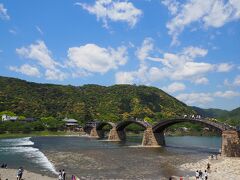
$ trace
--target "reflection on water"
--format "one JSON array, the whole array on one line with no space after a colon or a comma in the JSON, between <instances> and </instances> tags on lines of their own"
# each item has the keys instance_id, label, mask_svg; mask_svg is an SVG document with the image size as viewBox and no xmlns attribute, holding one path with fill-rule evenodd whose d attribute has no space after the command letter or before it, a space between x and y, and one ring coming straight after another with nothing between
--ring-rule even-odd
<instances>
[{"instance_id":1,"label":"reflection on water","mask_svg":"<svg viewBox=\"0 0 240 180\"><path fill-rule=\"evenodd\" d=\"M44 155L52 162L57 169L66 169L69 175L74 174L80 177L88 179L107 179L112 178L135 179L139 178L140 179L146 178L153 179L158 179L161 177L168 177L171 175L185 175L190 172L183 172L178 169L179 165L188 162L194 162L206 157L209 153L218 152L221 142L221 138L217 137L166 137L167 147L157 148L145 148L141 147L141 136L129 136L127 142L111 142L104 140L97 140L86 137L35 137L27 140L25 144L18 144L22 140L12 140L10 144L16 141L14 145L21 149L21 155L18 150L13 150L9 144L8 140L0 140L0 162L8 162L11 164L16 166L23 165L28 169L39 172L48 170L49 175L54 168ZM28 150L24 152L23 148L28 148ZM9 149L4 151L4 147ZM33 152L31 148L35 150Z\"/></svg>"}]
</instances>

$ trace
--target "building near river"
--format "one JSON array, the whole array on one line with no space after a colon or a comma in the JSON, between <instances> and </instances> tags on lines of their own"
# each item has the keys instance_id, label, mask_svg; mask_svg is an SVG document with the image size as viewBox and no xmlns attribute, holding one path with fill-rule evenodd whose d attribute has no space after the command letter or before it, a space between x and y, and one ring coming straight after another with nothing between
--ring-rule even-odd
<instances>
[{"instance_id":1,"label":"building near river","mask_svg":"<svg viewBox=\"0 0 240 180\"><path fill-rule=\"evenodd\" d=\"M78 121L74 119L70 119L66 118L63 120L65 122L65 126L66 130L74 131L78 131L81 127L78 123Z\"/></svg>"}]
</instances>

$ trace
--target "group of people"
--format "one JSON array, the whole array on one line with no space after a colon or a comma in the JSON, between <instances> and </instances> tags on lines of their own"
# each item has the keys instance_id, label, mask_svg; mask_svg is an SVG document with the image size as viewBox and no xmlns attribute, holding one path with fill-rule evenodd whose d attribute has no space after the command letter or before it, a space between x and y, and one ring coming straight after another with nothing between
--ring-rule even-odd
<instances>
[{"instance_id":1,"label":"group of people","mask_svg":"<svg viewBox=\"0 0 240 180\"><path fill-rule=\"evenodd\" d=\"M203 180L207 180L208 178L208 173L210 170L210 163L208 163L207 166L207 171L206 169L203 173L200 169L199 172L197 169L196 174L196 179Z\"/></svg>"},{"instance_id":2,"label":"group of people","mask_svg":"<svg viewBox=\"0 0 240 180\"><path fill-rule=\"evenodd\" d=\"M206 169L203 173L200 169L199 172L197 169L196 174L196 179L203 180L207 180L208 178L208 173Z\"/></svg>"},{"instance_id":3,"label":"group of people","mask_svg":"<svg viewBox=\"0 0 240 180\"><path fill-rule=\"evenodd\" d=\"M64 168L63 170L59 170L58 176L58 180L66 180L66 174Z\"/></svg>"},{"instance_id":4,"label":"group of people","mask_svg":"<svg viewBox=\"0 0 240 180\"><path fill-rule=\"evenodd\" d=\"M1 168L7 168L7 164L3 163L1 166Z\"/></svg>"},{"instance_id":5,"label":"group of people","mask_svg":"<svg viewBox=\"0 0 240 180\"><path fill-rule=\"evenodd\" d=\"M23 167L20 167L17 172L17 180L22 180L23 172L24 171Z\"/></svg>"}]
</instances>

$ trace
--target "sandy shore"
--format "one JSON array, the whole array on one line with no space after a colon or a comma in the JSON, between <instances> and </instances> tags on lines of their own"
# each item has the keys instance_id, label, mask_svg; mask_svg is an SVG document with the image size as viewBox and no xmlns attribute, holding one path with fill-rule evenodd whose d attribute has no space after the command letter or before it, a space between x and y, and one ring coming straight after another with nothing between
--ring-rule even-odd
<instances>
[{"instance_id":1,"label":"sandy shore","mask_svg":"<svg viewBox=\"0 0 240 180\"><path fill-rule=\"evenodd\" d=\"M207 166L207 163L210 163L211 167L209 173L209 180L226 180L224 179L233 180L240 180L240 158L218 157L220 158L216 159L218 160L214 159L213 160L209 157L208 159L204 159L198 162L194 163L187 163L180 166L180 167L182 170L186 170L194 172L197 170L205 171ZM195 179L195 177L191 177L188 179Z\"/></svg>"},{"instance_id":2,"label":"sandy shore","mask_svg":"<svg viewBox=\"0 0 240 180\"><path fill-rule=\"evenodd\" d=\"M42 176L44 175L34 173L24 170L23 179L26 180L55 180L58 178L47 177L49 176ZM1 180L7 180L5 179L12 180L16 180L17 170L15 169L0 169L0 174Z\"/></svg>"},{"instance_id":3,"label":"sandy shore","mask_svg":"<svg viewBox=\"0 0 240 180\"><path fill-rule=\"evenodd\" d=\"M207 163L211 163L211 167L209 173L209 180L226 180L224 179L233 180L240 180L240 158L219 157L217 160L208 158L209 159L204 159L195 163L186 163L181 165L179 169L186 171L192 171L192 174L195 174L195 171L198 170L205 171L206 169ZM25 170L24 173L23 179L26 180L56 180L57 178L58 177L54 178L31 172ZM0 174L1 180L7 180L5 179L11 180L15 180L17 171L16 169L0 169ZM195 180L194 176L190 177L185 177L184 180ZM179 177L177 178L175 179L179 179Z\"/></svg>"}]
</instances>

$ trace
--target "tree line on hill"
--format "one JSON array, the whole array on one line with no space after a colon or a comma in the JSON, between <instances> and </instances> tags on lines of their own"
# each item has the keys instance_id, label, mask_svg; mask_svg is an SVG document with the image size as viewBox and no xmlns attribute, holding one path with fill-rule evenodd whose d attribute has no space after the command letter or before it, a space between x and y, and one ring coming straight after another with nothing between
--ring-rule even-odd
<instances>
[{"instance_id":1,"label":"tree line on hill","mask_svg":"<svg viewBox=\"0 0 240 180\"><path fill-rule=\"evenodd\" d=\"M98 85L69 86L46 84L40 84L28 82L14 78L0 77L0 112L7 110L28 117L47 117L51 116L60 119L67 117L76 119L83 123L95 119L115 122L127 119L130 117L141 118L150 118L155 121L165 118L180 116L184 114L195 114L195 111L190 107L157 88L153 87L130 85L115 85L107 87Z\"/></svg>"},{"instance_id":2,"label":"tree line on hill","mask_svg":"<svg viewBox=\"0 0 240 180\"><path fill-rule=\"evenodd\" d=\"M40 119L38 122L24 123L17 122L15 125L9 124L14 127L8 127L7 124L1 125L0 130L4 129L10 132L16 131L20 131L18 128L22 129L21 131L48 130L52 130L61 129L63 125L61 120L65 118L73 118L79 121L79 124L84 124L88 121L97 120L116 122L127 119L131 117L143 119L154 124L162 119L168 118L181 117L185 114L191 115L194 114L199 114L206 117L214 117L233 125L239 124L240 108L235 110L230 113L217 113L220 116L216 116L216 112L209 114L209 110L202 109L194 107L190 107L159 89L154 87L131 85L115 85L107 87L98 85L73 86L67 85L39 84L17 79L0 76L0 111L10 111L23 117L32 117ZM187 123L178 126L183 126L195 129L200 130L202 126ZM50 122L46 123L44 118L50 119Z\"/></svg>"}]
</instances>

